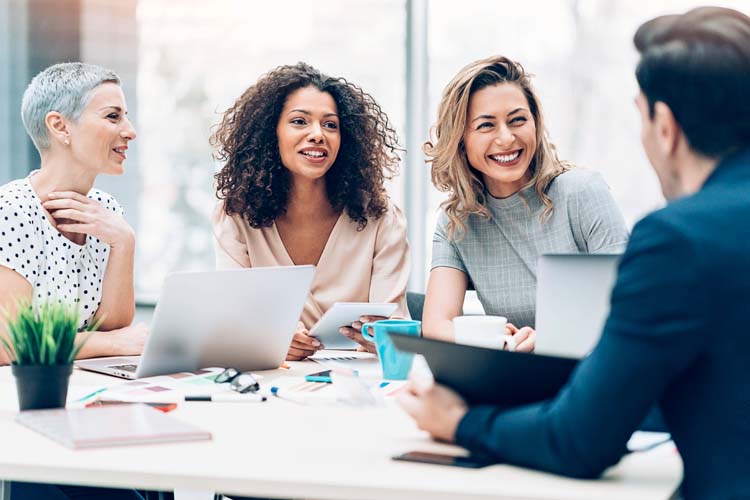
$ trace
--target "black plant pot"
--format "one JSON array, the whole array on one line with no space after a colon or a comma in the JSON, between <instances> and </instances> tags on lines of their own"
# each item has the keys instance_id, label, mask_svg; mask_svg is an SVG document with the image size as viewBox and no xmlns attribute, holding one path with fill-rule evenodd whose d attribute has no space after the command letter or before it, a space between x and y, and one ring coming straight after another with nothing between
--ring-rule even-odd
<instances>
[{"instance_id":1,"label":"black plant pot","mask_svg":"<svg viewBox=\"0 0 750 500\"><path fill-rule=\"evenodd\" d=\"M66 402L69 380L73 368L73 364L63 365L20 365L12 364L12 372L15 377L20 410L44 409L51 408L64 408Z\"/></svg>"}]
</instances>

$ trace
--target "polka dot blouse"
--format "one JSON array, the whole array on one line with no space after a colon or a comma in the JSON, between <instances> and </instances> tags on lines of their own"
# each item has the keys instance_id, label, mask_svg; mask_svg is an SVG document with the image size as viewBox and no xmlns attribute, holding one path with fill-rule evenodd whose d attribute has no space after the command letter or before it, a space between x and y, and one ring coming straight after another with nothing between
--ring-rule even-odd
<instances>
[{"instance_id":1,"label":"polka dot blouse","mask_svg":"<svg viewBox=\"0 0 750 500\"><path fill-rule=\"evenodd\" d=\"M84 245L77 245L66 238L50 223L38 198L29 181L30 177L13 181L0 187L0 265L15 271L27 280L32 286L34 304L52 300L64 303L77 303L81 312L80 329L86 327L97 310L101 301L103 276L106 268L110 249L108 245L87 234ZM113 196L93 188L87 196L113 212L122 214L122 209Z\"/></svg>"}]
</instances>

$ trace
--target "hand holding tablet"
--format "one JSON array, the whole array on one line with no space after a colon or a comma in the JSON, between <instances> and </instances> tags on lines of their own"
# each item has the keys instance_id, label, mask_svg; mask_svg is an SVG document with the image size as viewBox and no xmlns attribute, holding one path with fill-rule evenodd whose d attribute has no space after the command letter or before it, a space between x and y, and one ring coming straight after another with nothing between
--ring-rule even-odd
<instances>
[{"instance_id":1,"label":"hand holding tablet","mask_svg":"<svg viewBox=\"0 0 750 500\"><path fill-rule=\"evenodd\" d=\"M340 334L339 329L344 326L351 326L354 322L359 321L361 316L379 316L388 318L397 310L397 304L389 303L348 303L340 302L333 305L313 327L309 334L319 339L327 349L355 349L360 345Z\"/></svg>"}]
</instances>

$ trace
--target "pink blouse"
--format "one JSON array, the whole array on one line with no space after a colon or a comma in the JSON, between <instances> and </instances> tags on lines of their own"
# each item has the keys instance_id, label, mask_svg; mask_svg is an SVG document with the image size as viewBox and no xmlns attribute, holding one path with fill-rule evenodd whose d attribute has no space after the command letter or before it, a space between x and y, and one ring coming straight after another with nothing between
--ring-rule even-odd
<instances>
[{"instance_id":1,"label":"pink blouse","mask_svg":"<svg viewBox=\"0 0 750 500\"><path fill-rule=\"evenodd\" d=\"M335 302L381 302L398 303L398 308L393 316L399 318L409 318L406 302L406 289L409 273L409 257L405 217L397 206L390 204L387 212L377 220L370 219L363 230L357 232L357 223L352 221L344 211L334 226L318 262L308 297L300 319L309 330ZM281 239L275 223L271 226L258 229L253 228L240 216L226 216L223 202L219 202L212 216L213 233L217 269L294 265Z\"/></svg>"}]
</instances>

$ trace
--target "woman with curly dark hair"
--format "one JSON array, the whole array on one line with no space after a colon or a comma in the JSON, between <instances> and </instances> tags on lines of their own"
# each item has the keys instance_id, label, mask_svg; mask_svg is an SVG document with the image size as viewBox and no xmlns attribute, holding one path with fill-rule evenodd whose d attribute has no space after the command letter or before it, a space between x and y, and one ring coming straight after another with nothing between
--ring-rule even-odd
<instances>
[{"instance_id":1,"label":"woman with curly dark hair","mask_svg":"<svg viewBox=\"0 0 750 500\"><path fill-rule=\"evenodd\" d=\"M303 359L324 347L307 332L334 302L393 302L399 305L395 317L408 317L405 298L409 267L405 219L399 208L389 201L384 185L385 180L395 174L399 157L396 135L385 114L371 96L345 79L330 77L304 63L279 67L264 75L244 92L226 112L210 142L217 149L216 158L225 164L216 175L218 204L212 218L217 268L261 267L311 264L317 266L309 295L287 356L289 360ZM356 322L340 332L374 353L374 346L360 337L361 322Z\"/></svg>"}]
</instances>

